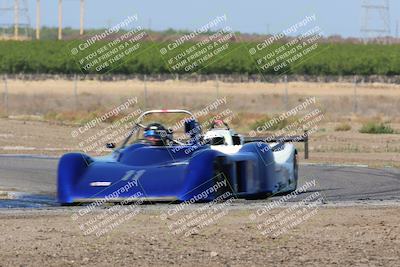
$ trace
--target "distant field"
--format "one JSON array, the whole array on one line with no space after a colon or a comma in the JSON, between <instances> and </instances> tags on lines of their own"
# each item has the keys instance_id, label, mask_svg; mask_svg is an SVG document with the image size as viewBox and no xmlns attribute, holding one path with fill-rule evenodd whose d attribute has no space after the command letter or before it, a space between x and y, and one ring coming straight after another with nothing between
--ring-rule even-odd
<instances>
[{"instance_id":1,"label":"distant field","mask_svg":"<svg viewBox=\"0 0 400 267\"><path fill-rule=\"evenodd\" d=\"M399 121L400 109L400 85L386 84L365 84L357 86L357 97L354 96L354 85L349 83L327 83L293 82L288 83L288 98L286 103L285 92L285 83L225 83L212 81L204 82L191 82L171 80L163 82L146 82L135 80L131 80L107 82L86 80L77 82L76 98L74 94L74 82L66 80L53 80L33 81L7 80L9 96L8 95L9 115L44 115L50 112L68 112L72 111L89 112L105 111L122 103L129 97L138 97L138 106L145 109L154 108L186 108L192 110L199 110L218 98L226 97L226 107L237 113L257 114L262 115L280 113L301 103L309 97L316 96L316 106L323 110L329 120L335 120L357 116L372 118L377 117L384 117L395 121ZM4 98L0 106L0 112L5 112Z\"/></svg>"},{"instance_id":2,"label":"distant field","mask_svg":"<svg viewBox=\"0 0 400 267\"><path fill-rule=\"evenodd\" d=\"M333 44L320 44L317 49L295 64L290 64L281 71L289 74L312 75L400 75L400 59L398 55L398 45L355 44L337 43ZM77 44L77 41L33 41L27 42L1 41L0 46L0 73L55 73L64 74L81 72L76 60L71 54L71 47ZM222 73L226 74L237 73L259 74L260 70L255 63L254 59L249 54L249 48L254 47L255 43L245 42L235 42L230 44L228 49L208 62L199 72L204 73ZM164 44L160 42L142 42L139 55L133 54L123 60L123 64L118 64L109 72L122 74L139 73L153 74L174 72L168 65L165 58L161 56L160 49ZM184 43L174 52L179 53L189 48L195 43ZM98 42L93 47L87 48L94 51L106 43ZM266 50L273 51L283 44L273 44ZM272 68L261 72L265 74L276 74ZM183 69L176 72L184 73Z\"/></svg>"}]
</instances>

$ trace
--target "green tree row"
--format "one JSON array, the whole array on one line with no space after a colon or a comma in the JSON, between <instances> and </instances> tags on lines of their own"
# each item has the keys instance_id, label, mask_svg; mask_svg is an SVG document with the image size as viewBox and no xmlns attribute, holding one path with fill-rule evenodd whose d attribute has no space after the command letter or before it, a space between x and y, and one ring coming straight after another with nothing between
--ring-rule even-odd
<instances>
[{"instance_id":1,"label":"green tree row","mask_svg":"<svg viewBox=\"0 0 400 267\"><path fill-rule=\"evenodd\" d=\"M227 74L239 73L246 74L276 74L281 73L307 75L400 75L400 45L381 45L371 44L367 45L347 44L319 44L318 48L295 62L286 66L277 72L272 68L263 70L257 63L257 58L250 56L249 48L255 47L255 43L230 43L228 48L222 53L213 57L191 72ZM86 73L79 64L79 56L71 55L71 48L76 46L76 41L71 42L65 41L28 41L24 42L8 41L0 41L0 73L16 74L21 73L38 73L59 74ZM144 74L175 73L188 73L184 69L174 70L168 60L170 55L162 56L159 49L165 47L166 43L143 42L138 53L132 53L107 71L111 73L125 74L140 73ZM188 49L195 44L185 43L174 50L175 55ZM87 54L108 43L99 42L89 47L85 53ZM276 44L268 47L263 53L277 49L282 45ZM87 73L98 73L93 68Z\"/></svg>"}]
</instances>

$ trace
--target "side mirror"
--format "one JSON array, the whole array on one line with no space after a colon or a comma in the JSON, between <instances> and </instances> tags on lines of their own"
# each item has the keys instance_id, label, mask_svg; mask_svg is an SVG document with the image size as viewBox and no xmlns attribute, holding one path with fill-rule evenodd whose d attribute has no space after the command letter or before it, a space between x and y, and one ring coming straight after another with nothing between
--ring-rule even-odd
<instances>
[{"instance_id":1,"label":"side mirror","mask_svg":"<svg viewBox=\"0 0 400 267\"><path fill-rule=\"evenodd\" d=\"M106 147L110 149L114 149L116 147L115 143L108 143L107 142Z\"/></svg>"}]
</instances>

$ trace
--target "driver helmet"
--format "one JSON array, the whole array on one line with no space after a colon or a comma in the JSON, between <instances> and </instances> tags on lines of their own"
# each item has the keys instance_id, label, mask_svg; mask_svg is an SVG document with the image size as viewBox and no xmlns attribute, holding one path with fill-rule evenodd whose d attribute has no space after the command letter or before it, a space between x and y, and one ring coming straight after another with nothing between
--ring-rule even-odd
<instances>
[{"instance_id":1,"label":"driver helmet","mask_svg":"<svg viewBox=\"0 0 400 267\"><path fill-rule=\"evenodd\" d=\"M151 123L145 128L144 133L144 138L151 144L155 146L164 146L168 144L168 139L172 139L171 134L164 126L158 123Z\"/></svg>"}]
</instances>

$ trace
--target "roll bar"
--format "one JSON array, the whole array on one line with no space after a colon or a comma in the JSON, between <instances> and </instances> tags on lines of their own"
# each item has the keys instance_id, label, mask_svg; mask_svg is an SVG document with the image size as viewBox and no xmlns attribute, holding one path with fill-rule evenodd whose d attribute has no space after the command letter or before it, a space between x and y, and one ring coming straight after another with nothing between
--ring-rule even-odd
<instances>
[{"instance_id":1,"label":"roll bar","mask_svg":"<svg viewBox=\"0 0 400 267\"><path fill-rule=\"evenodd\" d=\"M195 118L193 114L189 111L180 109L161 109L157 110L151 110L143 112L137 119L135 122L135 125L129 133L122 144L120 148L124 148L128 142L129 140L135 132L139 131L140 128L145 128L146 126L140 123L144 119L144 117L150 114L159 113L182 113L190 115L190 117L194 119Z\"/></svg>"},{"instance_id":2,"label":"roll bar","mask_svg":"<svg viewBox=\"0 0 400 267\"><path fill-rule=\"evenodd\" d=\"M193 119L194 117L194 116L190 111L179 109L162 109L160 110L152 110L146 111L139 116L137 120L136 124L143 128L145 127L144 125L140 123L143 119L146 116L150 114L159 113L184 113L190 115Z\"/></svg>"}]
</instances>

